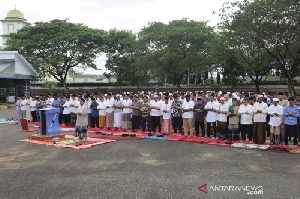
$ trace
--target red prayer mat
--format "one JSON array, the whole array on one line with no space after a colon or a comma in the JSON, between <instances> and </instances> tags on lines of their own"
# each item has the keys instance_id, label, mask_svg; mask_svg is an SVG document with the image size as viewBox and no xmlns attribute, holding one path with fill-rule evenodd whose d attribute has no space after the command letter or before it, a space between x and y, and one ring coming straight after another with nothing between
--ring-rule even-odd
<instances>
[{"instance_id":1,"label":"red prayer mat","mask_svg":"<svg viewBox=\"0 0 300 199\"><path fill-rule=\"evenodd\" d=\"M115 140L106 139L88 138L86 140L82 140L74 139L74 136L68 135L65 136L67 137L60 139L58 139L55 143L51 140L52 141L42 141L25 139L19 141L26 142L37 144L47 145L47 147L50 146L60 147L65 148L82 149L89 148L93 146L114 142Z\"/></svg>"}]
</instances>

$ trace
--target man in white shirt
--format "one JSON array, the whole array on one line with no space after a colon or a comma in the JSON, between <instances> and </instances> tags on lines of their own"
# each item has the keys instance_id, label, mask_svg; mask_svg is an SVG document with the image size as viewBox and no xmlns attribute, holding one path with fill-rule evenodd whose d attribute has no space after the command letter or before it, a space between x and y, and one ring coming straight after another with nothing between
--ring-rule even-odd
<instances>
[{"instance_id":1,"label":"man in white shirt","mask_svg":"<svg viewBox=\"0 0 300 199\"><path fill-rule=\"evenodd\" d=\"M77 108L80 106L80 102L75 94L73 94L72 97L72 99L70 99L70 124L71 126L75 126L76 125L76 121L77 117L76 112Z\"/></svg>"},{"instance_id":2,"label":"man in white shirt","mask_svg":"<svg viewBox=\"0 0 300 199\"><path fill-rule=\"evenodd\" d=\"M254 103L253 110L254 117L253 118L253 137L255 144L264 144L266 140L266 116L268 112L268 106L267 104L263 102L263 95L258 95L258 101Z\"/></svg>"},{"instance_id":3,"label":"man in white shirt","mask_svg":"<svg viewBox=\"0 0 300 199\"><path fill-rule=\"evenodd\" d=\"M99 110L99 127L100 129L105 127L106 125L106 114L107 116L106 109L107 111L106 105L106 101L105 101L103 96L100 96L99 99L98 105L97 109Z\"/></svg>"},{"instance_id":4,"label":"man in white shirt","mask_svg":"<svg viewBox=\"0 0 300 199\"><path fill-rule=\"evenodd\" d=\"M122 106L123 110L122 117L122 130L126 131L127 130L132 128L131 119L131 110L130 105L131 107L132 102L129 98L130 94L126 93L128 94L125 94L124 99L122 101Z\"/></svg>"},{"instance_id":5,"label":"man in white shirt","mask_svg":"<svg viewBox=\"0 0 300 199\"><path fill-rule=\"evenodd\" d=\"M193 136L194 131L193 122L193 118L194 114L193 109L195 104L194 102L190 100L190 95L186 95L185 98L187 100L183 101L182 108L183 113L182 117L183 119L183 123L184 135L187 137L189 132L190 136Z\"/></svg>"},{"instance_id":6,"label":"man in white shirt","mask_svg":"<svg viewBox=\"0 0 300 199\"><path fill-rule=\"evenodd\" d=\"M283 114L283 107L279 105L279 99L277 98L273 98L273 105L269 106L268 111L269 116L270 114L270 119L269 123L270 127L270 144L274 144L279 145L280 141L280 132L281 118Z\"/></svg>"},{"instance_id":7,"label":"man in white shirt","mask_svg":"<svg viewBox=\"0 0 300 199\"><path fill-rule=\"evenodd\" d=\"M206 120L207 124L207 135L208 139L210 136L210 132L211 124L213 125L214 133L214 137L216 137L216 123L218 114L217 112L219 104L216 100L215 101L214 95L211 95L209 99L211 100L205 105L205 109L207 112Z\"/></svg>"},{"instance_id":8,"label":"man in white shirt","mask_svg":"<svg viewBox=\"0 0 300 199\"><path fill-rule=\"evenodd\" d=\"M27 103L27 99L26 101L24 94L21 98L21 104L20 102L21 110L21 116L22 120L24 118L26 118Z\"/></svg>"},{"instance_id":9,"label":"man in white shirt","mask_svg":"<svg viewBox=\"0 0 300 199\"><path fill-rule=\"evenodd\" d=\"M66 100L63 106L64 110L63 108L63 121L66 126L69 126L70 124L70 104L71 106L70 96L68 96L67 95Z\"/></svg>"},{"instance_id":10,"label":"man in white shirt","mask_svg":"<svg viewBox=\"0 0 300 199\"><path fill-rule=\"evenodd\" d=\"M227 137L227 133L228 129L227 124L227 117L229 112L229 108L228 104L225 103L225 98L221 96L219 106L217 111L218 115L218 119L219 133L219 138L226 139Z\"/></svg>"},{"instance_id":11,"label":"man in white shirt","mask_svg":"<svg viewBox=\"0 0 300 199\"><path fill-rule=\"evenodd\" d=\"M30 104L30 109L32 118L32 122L37 122L36 106L36 99L34 98L32 98L32 100Z\"/></svg>"},{"instance_id":12,"label":"man in white shirt","mask_svg":"<svg viewBox=\"0 0 300 199\"><path fill-rule=\"evenodd\" d=\"M249 102L248 98L246 98L243 100L243 104L240 107L238 111L238 112L241 116L240 122L241 126L241 136L243 141L246 141L246 134L250 142L251 140L252 142L253 128L253 119L252 121L253 113L253 106L250 105Z\"/></svg>"},{"instance_id":13,"label":"man in white shirt","mask_svg":"<svg viewBox=\"0 0 300 199\"><path fill-rule=\"evenodd\" d=\"M111 93L109 93L107 94L106 105L106 128L109 130L113 128L114 114L114 98L113 98Z\"/></svg>"},{"instance_id":14,"label":"man in white shirt","mask_svg":"<svg viewBox=\"0 0 300 199\"><path fill-rule=\"evenodd\" d=\"M161 123L160 119L161 113L161 107L162 105L159 99L158 95L154 95L154 101L151 101L150 104L151 112L150 110L151 121L152 131L154 135L157 127L160 135L161 133Z\"/></svg>"},{"instance_id":15,"label":"man in white shirt","mask_svg":"<svg viewBox=\"0 0 300 199\"><path fill-rule=\"evenodd\" d=\"M169 135L170 134L172 130L171 121L171 105L173 105L169 103L169 99L166 95L165 100L165 101L162 105L161 111L162 113L162 130L163 134Z\"/></svg>"},{"instance_id":16,"label":"man in white shirt","mask_svg":"<svg viewBox=\"0 0 300 199\"><path fill-rule=\"evenodd\" d=\"M115 99L114 102L114 117L113 128L114 126L115 130L118 130L118 128L121 128L122 124L122 100L120 98L122 97L118 94L117 94Z\"/></svg>"}]
</instances>

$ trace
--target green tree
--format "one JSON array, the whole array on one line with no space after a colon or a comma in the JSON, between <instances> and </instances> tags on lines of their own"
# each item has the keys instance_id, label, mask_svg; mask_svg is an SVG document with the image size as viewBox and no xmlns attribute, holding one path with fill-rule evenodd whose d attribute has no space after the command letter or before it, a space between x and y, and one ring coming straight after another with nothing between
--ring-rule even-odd
<instances>
[{"instance_id":1,"label":"green tree","mask_svg":"<svg viewBox=\"0 0 300 199\"><path fill-rule=\"evenodd\" d=\"M64 91L67 92L66 78L69 70L73 68L78 68L83 69L90 68L97 69L96 65L94 61L97 56L101 51L101 48L103 44L103 31L89 28L82 24L71 23L66 20L53 20L49 22L38 22L33 25L35 26L27 26L23 28L16 33L10 34L10 38L7 42L8 46L5 50L18 50L36 70L40 77L52 76L63 85Z\"/></svg>"},{"instance_id":2,"label":"green tree","mask_svg":"<svg viewBox=\"0 0 300 199\"><path fill-rule=\"evenodd\" d=\"M107 58L105 66L108 70L108 74L115 77L117 81L117 83L121 91L121 86L126 83L134 86L136 85L138 86L148 81L147 75L147 71L143 70L143 65L141 65L141 59L139 62L139 56L138 43L136 40L136 35L130 31L124 30L110 29L105 37L105 43L104 50Z\"/></svg>"},{"instance_id":3,"label":"green tree","mask_svg":"<svg viewBox=\"0 0 300 199\"><path fill-rule=\"evenodd\" d=\"M242 0L234 2L230 5L225 5L221 10L220 16L223 20L222 25L225 31L234 33L235 39L246 41L254 41L260 49L264 49L273 59L275 63L280 71L283 78L285 78L287 84L292 95L296 93L293 83L293 78L299 73L300 57L300 3L296 0L248 0Z\"/></svg>"},{"instance_id":4,"label":"green tree","mask_svg":"<svg viewBox=\"0 0 300 199\"><path fill-rule=\"evenodd\" d=\"M159 22L150 23L148 27L144 27L138 34L139 40L144 47L144 52L146 52L144 56L147 63L151 63L150 69L151 69L152 78L157 76L162 83L166 79L171 79L173 84L177 86L180 90L180 83L186 75L197 73L202 70L206 71L206 43L213 38L214 34L213 28L208 26L206 22L199 22L191 20L184 19L180 20L174 20L166 24Z\"/></svg>"}]
</instances>

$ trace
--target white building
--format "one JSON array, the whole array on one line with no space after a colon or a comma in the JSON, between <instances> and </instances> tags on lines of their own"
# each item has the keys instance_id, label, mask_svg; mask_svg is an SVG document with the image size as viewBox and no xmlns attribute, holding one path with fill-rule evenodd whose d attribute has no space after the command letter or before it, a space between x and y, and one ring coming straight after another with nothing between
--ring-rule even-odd
<instances>
[{"instance_id":1,"label":"white building","mask_svg":"<svg viewBox=\"0 0 300 199\"><path fill-rule=\"evenodd\" d=\"M2 38L2 49L6 47L6 42L8 38L10 33L16 33L17 31L25 26L31 24L29 23L28 23L23 14L19 10L15 9L13 10L11 10L7 13L6 18L1 20L3 28L3 32L1 36Z\"/></svg>"}]
</instances>

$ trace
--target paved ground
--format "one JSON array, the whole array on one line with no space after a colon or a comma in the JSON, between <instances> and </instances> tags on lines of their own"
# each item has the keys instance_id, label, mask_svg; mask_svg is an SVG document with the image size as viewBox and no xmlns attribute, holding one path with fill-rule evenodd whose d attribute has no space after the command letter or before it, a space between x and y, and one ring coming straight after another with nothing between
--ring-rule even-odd
<instances>
[{"instance_id":1,"label":"paved ground","mask_svg":"<svg viewBox=\"0 0 300 199\"><path fill-rule=\"evenodd\" d=\"M129 141L119 141L82 150L59 148L20 142L21 134L21 126L0 124L0 198L300 198L300 155L267 151L256 151L172 141L157 141L151 140ZM249 195L244 191L231 191L239 186L253 186L246 188L261 190L262 185L263 195ZM0 111L0 117L15 117L14 109ZM230 191L212 191L216 187L222 190L222 186L233 186ZM198 190L199 185L207 184L207 193Z\"/></svg>"}]
</instances>

